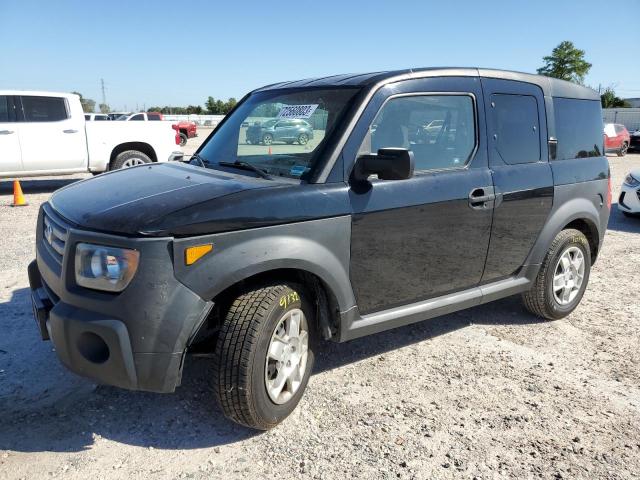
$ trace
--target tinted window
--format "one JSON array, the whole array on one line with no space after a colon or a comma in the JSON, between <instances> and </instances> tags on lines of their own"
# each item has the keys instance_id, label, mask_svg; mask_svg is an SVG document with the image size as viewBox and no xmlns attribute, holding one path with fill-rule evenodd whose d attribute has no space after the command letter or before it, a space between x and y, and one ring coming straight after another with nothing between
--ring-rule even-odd
<instances>
[{"instance_id":1,"label":"tinted window","mask_svg":"<svg viewBox=\"0 0 640 480\"><path fill-rule=\"evenodd\" d=\"M416 170L428 170L461 167L467 163L474 149L476 140L474 106L472 97L465 95L424 95L393 98L387 102L377 114L359 150L359 154L375 153L381 148L396 147L408 149L414 153L415 165Z\"/></svg>"},{"instance_id":2,"label":"tinted window","mask_svg":"<svg viewBox=\"0 0 640 480\"><path fill-rule=\"evenodd\" d=\"M4 96L0 96L0 123L9 121L9 112L8 97Z\"/></svg>"},{"instance_id":3,"label":"tinted window","mask_svg":"<svg viewBox=\"0 0 640 480\"><path fill-rule=\"evenodd\" d=\"M133 116L132 116L130 120L135 121L145 120L144 119L144 115L142 114L137 114Z\"/></svg>"},{"instance_id":4,"label":"tinted window","mask_svg":"<svg viewBox=\"0 0 640 480\"><path fill-rule=\"evenodd\" d=\"M559 98L554 98L554 111L556 134L558 142L556 159L560 160L565 159L592 157L601 155L603 150L603 127L600 101Z\"/></svg>"},{"instance_id":5,"label":"tinted window","mask_svg":"<svg viewBox=\"0 0 640 480\"><path fill-rule=\"evenodd\" d=\"M68 118L65 99L60 97L26 96L22 96L21 98L26 122L47 122L64 120Z\"/></svg>"},{"instance_id":6,"label":"tinted window","mask_svg":"<svg viewBox=\"0 0 640 480\"><path fill-rule=\"evenodd\" d=\"M495 142L495 147L503 161L508 164L519 164L536 162L540 161L540 142L538 108L536 98L532 96L525 95L493 94L491 98L491 110L493 129L491 133Z\"/></svg>"},{"instance_id":7,"label":"tinted window","mask_svg":"<svg viewBox=\"0 0 640 480\"><path fill-rule=\"evenodd\" d=\"M90 115L84 115L85 121L89 121L91 119Z\"/></svg>"},{"instance_id":8,"label":"tinted window","mask_svg":"<svg viewBox=\"0 0 640 480\"><path fill-rule=\"evenodd\" d=\"M161 120L160 115L158 114L147 114L148 121L149 120Z\"/></svg>"},{"instance_id":9,"label":"tinted window","mask_svg":"<svg viewBox=\"0 0 640 480\"><path fill-rule=\"evenodd\" d=\"M94 120L99 121L104 121L108 120L108 117L105 115L96 115L94 118Z\"/></svg>"},{"instance_id":10,"label":"tinted window","mask_svg":"<svg viewBox=\"0 0 640 480\"><path fill-rule=\"evenodd\" d=\"M624 132L625 127L622 125L620 125L616 124L615 127L616 134L620 135L621 134Z\"/></svg>"}]
</instances>

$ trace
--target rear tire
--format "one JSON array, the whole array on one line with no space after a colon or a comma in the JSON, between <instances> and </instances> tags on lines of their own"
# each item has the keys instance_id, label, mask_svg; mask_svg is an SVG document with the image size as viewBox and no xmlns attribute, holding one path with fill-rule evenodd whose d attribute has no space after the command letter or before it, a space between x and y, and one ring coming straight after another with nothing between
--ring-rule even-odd
<instances>
[{"instance_id":1,"label":"rear tire","mask_svg":"<svg viewBox=\"0 0 640 480\"><path fill-rule=\"evenodd\" d=\"M179 135L180 135L180 146L184 146L187 144L188 138L186 134L181 132Z\"/></svg>"},{"instance_id":2,"label":"rear tire","mask_svg":"<svg viewBox=\"0 0 640 480\"><path fill-rule=\"evenodd\" d=\"M115 170L123 168L127 168L140 165L147 164L152 162L151 158L145 154L139 151L133 150L130 150L119 153L116 157L110 166L110 170Z\"/></svg>"},{"instance_id":3,"label":"rear tire","mask_svg":"<svg viewBox=\"0 0 640 480\"><path fill-rule=\"evenodd\" d=\"M294 410L301 398L307 385L314 362L313 343L315 332L313 328L313 309L303 294L288 285L272 285L250 291L238 297L229 308L218 336L214 357L214 386L218 404L228 418L247 427L263 430L270 429L282 421ZM296 322L298 326L298 338L295 329Z\"/></svg>"},{"instance_id":4,"label":"rear tire","mask_svg":"<svg viewBox=\"0 0 640 480\"><path fill-rule=\"evenodd\" d=\"M568 229L562 231L557 235L545 257L537 276L530 290L522 295L524 305L530 312L547 320L556 320L567 316L577 307L581 300L588 283L591 265L591 258L590 247L587 239L583 233L574 229ZM583 269L575 268L581 257Z\"/></svg>"},{"instance_id":5,"label":"rear tire","mask_svg":"<svg viewBox=\"0 0 640 480\"><path fill-rule=\"evenodd\" d=\"M621 146L619 151L617 153L618 156L621 157L625 156L627 154L628 150L628 146L627 142L623 142Z\"/></svg>"},{"instance_id":6,"label":"rear tire","mask_svg":"<svg viewBox=\"0 0 640 480\"><path fill-rule=\"evenodd\" d=\"M270 134L265 134L262 138L262 143L265 145L271 145L273 142L273 136Z\"/></svg>"}]
</instances>

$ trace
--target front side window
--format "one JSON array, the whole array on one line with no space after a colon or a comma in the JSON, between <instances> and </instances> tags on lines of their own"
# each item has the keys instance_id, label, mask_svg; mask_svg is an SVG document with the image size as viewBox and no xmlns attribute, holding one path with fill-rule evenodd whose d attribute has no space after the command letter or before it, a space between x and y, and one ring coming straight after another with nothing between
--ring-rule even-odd
<instances>
[{"instance_id":1,"label":"front side window","mask_svg":"<svg viewBox=\"0 0 640 480\"><path fill-rule=\"evenodd\" d=\"M65 99L61 97L27 96L21 96L25 122L51 122L64 120L68 118L68 114Z\"/></svg>"},{"instance_id":2,"label":"front side window","mask_svg":"<svg viewBox=\"0 0 640 480\"><path fill-rule=\"evenodd\" d=\"M601 156L603 151L603 127L600 101L563 98L555 97L554 102L554 112L557 143L557 160L592 157ZM605 128L608 136L615 137L615 129L612 124L607 125L610 130L610 135Z\"/></svg>"},{"instance_id":3,"label":"front side window","mask_svg":"<svg viewBox=\"0 0 640 480\"><path fill-rule=\"evenodd\" d=\"M267 91L254 93L234 110L217 129L199 153L206 166L215 168L218 162L232 163L237 162L249 163L271 175L299 179L309 172L323 159L322 152L331 135L336 131L359 88L344 87L340 88L307 88Z\"/></svg>"},{"instance_id":4,"label":"front side window","mask_svg":"<svg viewBox=\"0 0 640 480\"><path fill-rule=\"evenodd\" d=\"M496 149L503 161L508 165L539 162L541 157L538 108L536 98L528 95L494 94L491 97L491 109L489 113L492 117L493 132L489 132L494 139Z\"/></svg>"},{"instance_id":5,"label":"front side window","mask_svg":"<svg viewBox=\"0 0 640 480\"><path fill-rule=\"evenodd\" d=\"M375 153L382 148L405 148L413 152L416 170L448 169L464 166L470 159L476 143L474 104L473 98L468 95L418 95L392 98L384 104L372 123L359 150L359 154L368 154Z\"/></svg>"}]
</instances>

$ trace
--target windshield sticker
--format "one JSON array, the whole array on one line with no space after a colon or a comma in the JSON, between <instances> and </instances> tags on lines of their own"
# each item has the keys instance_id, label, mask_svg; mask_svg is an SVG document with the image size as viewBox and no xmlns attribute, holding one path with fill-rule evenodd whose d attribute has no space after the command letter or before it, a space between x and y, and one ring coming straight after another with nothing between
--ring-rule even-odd
<instances>
[{"instance_id":1,"label":"windshield sticker","mask_svg":"<svg viewBox=\"0 0 640 480\"><path fill-rule=\"evenodd\" d=\"M278 114L278 118L294 118L296 119L309 118L315 111L318 108L319 104L310 104L308 105L287 105L282 107Z\"/></svg>"},{"instance_id":2,"label":"windshield sticker","mask_svg":"<svg viewBox=\"0 0 640 480\"><path fill-rule=\"evenodd\" d=\"M295 165L291 167L290 171L290 175L295 176L300 176L310 169L307 168L307 167L299 165Z\"/></svg>"}]
</instances>

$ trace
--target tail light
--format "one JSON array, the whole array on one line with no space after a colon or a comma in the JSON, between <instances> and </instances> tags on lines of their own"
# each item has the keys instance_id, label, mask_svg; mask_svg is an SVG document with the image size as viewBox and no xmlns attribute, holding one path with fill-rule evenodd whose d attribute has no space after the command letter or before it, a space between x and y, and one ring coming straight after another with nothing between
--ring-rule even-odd
<instances>
[{"instance_id":1,"label":"tail light","mask_svg":"<svg viewBox=\"0 0 640 480\"><path fill-rule=\"evenodd\" d=\"M179 133L176 132L175 139L175 143L176 145L180 145L181 138Z\"/></svg>"},{"instance_id":2,"label":"tail light","mask_svg":"<svg viewBox=\"0 0 640 480\"><path fill-rule=\"evenodd\" d=\"M607 207L610 211L611 208L612 202L612 193L611 180L611 176L609 176L608 181L607 201Z\"/></svg>"}]
</instances>

